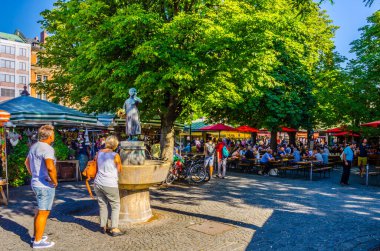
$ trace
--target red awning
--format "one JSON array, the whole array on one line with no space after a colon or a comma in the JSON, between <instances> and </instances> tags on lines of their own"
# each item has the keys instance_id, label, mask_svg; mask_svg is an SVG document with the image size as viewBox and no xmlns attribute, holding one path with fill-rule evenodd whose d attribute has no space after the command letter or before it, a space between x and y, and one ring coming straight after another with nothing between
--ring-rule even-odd
<instances>
[{"instance_id":1,"label":"red awning","mask_svg":"<svg viewBox=\"0 0 380 251\"><path fill-rule=\"evenodd\" d=\"M286 127L280 127L280 131L285 132L296 132L299 130L295 129Z\"/></svg>"},{"instance_id":2,"label":"red awning","mask_svg":"<svg viewBox=\"0 0 380 251\"><path fill-rule=\"evenodd\" d=\"M361 125L361 126L372 127L380 127L380 119L379 121L375 121L362 124Z\"/></svg>"},{"instance_id":3,"label":"red awning","mask_svg":"<svg viewBox=\"0 0 380 251\"><path fill-rule=\"evenodd\" d=\"M212 125L206 126L198 130L205 131L236 131L236 129L232 127L219 123L219 124Z\"/></svg>"},{"instance_id":4,"label":"red awning","mask_svg":"<svg viewBox=\"0 0 380 251\"><path fill-rule=\"evenodd\" d=\"M242 132L255 133L259 132L259 130L255 128L251 127L244 125L246 126L240 126L236 128L237 131Z\"/></svg>"},{"instance_id":5,"label":"red awning","mask_svg":"<svg viewBox=\"0 0 380 251\"><path fill-rule=\"evenodd\" d=\"M336 137L341 136L349 136L356 137L360 137L360 134L352 132L346 131L342 132L341 132L333 134L332 136L338 136Z\"/></svg>"},{"instance_id":6,"label":"red awning","mask_svg":"<svg viewBox=\"0 0 380 251\"><path fill-rule=\"evenodd\" d=\"M338 128L334 128L326 130L326 133L338 133L343 132L344 129L340 128L342 127L336 127Z\"/></svg>"}]
</instances>

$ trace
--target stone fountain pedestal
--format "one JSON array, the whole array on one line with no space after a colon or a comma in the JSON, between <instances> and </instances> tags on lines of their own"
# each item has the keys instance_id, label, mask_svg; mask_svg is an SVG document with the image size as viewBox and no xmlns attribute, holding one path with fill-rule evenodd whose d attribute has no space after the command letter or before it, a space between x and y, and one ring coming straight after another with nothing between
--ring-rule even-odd
<instances>
[{"instance_id":1,"label":"stone fountain pedestal","mask_svg":"<svg viewBox=\"0 0 380 251\"><path fill-rule=\"evenodd\" d=\"M121 204L119 219L120 224L135 223L146 222L153 216L150 204L150 198L149 187L164 181L167 175L171 163L157 160L145 160L145 149L144 142L140 141L124 141L120 143L121 148L120 153L122 164L122 171L119 176L119 184Z\"/></svg>"}]
</instances>

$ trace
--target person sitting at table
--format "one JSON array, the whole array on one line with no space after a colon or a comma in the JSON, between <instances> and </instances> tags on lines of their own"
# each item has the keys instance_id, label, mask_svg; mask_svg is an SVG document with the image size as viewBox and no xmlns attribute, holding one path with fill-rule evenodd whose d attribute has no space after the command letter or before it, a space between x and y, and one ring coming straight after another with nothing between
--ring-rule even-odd
<instances>
[{"instance_id":1,"label":"person sitting at table","mask_svg":"<svg viewBox=\"0 0 380 251\"><path fill-rule=\"evenodd\" d=\"M308 157L308 152L307 147L303 146L305 147L302 147L302 149L300 155L301 153L301 158L303 158L303 159Z\"/></svg>"},{"instance_id":2,"label":"person sitting at table","mask_svg":"<svg viewBox=\"0 0 380 251\"><path fill-rule=\"evenodd\" d=\"M245 156L246 150L246 148L245 147L241 145L240 152L240 156Z\"/></svg>"},{"instance_id":3,"label":"person sitting at table","mask_svg":"<svg viewBox=\"0 0 380 251\"><path fill-rule=\"evenodd\" d=\"M277 153L278 156L280 157L284 157L286 154L284 147L280 147Z\"/></svg>"},{"instance_id":4,"label":"person sitting at table","mask_svg":"<svg viewBox=\"0 0 380 251\"><path fill-rule=\"evenodd\" d=\"M232 152L231 157L234 158L239 158L240 156L240 148L237 148L236 150Z\"/></svg>"},{"instance_id":5,"label":"person sitting at table","mask_svg":"<svg viewBox=\"0 0 380 251\"><path fill-rule=\"evenodd\" d=\"M251 146L248 146L248 150L246 151L244 156L245 156L246 159L254 159L255 157L254 153Z\"/></svg>"},{"instance_id":6,"label":"person sitting at table","mask_svg":"<svg viewBox=\"0 0 380 251\"><path fill-rule=\"evenodd\" d=\"M295 147L294 150L293 155L294 159L290 162L300 162L301 160L301 154L298 147Z\"/></svg>"},{"instance_id":7,"label":"person sitting at table","mask_svg":"<svg viewBox=\"0 0 380 251\"><path fill-rule=\"evenodd\" d=\"M270 162L275 160L273 156L272 155L272 149L268 149L266 153L265 153L260 161L260 163L265 165L263 172L264 175L267 176L269 175L269 172L273 167Z\"/></svg>"},{"instance_id":8,"label":"person sitting at table","mask_svg":"<svg viewBox=\"0 0 380 251\"><path fill-rule=\"evenodd\" d=\"M290 155L292 152L293 145L289 146L291 145L287 145L285 149L285 153L288 155Z\"/></svg>"},{"instance_id":9,"label":"person sitting at table","mask_svg":"<svg viewBox=\"0 0 380 251\"><path fill-rule=\"evenodd\" d=\"M309 149L308 152L308 157L313 157L314 155L314 151L311 149Z\"/></svg>"},{"instance_id":10,"label":"person sitting at table","mask_svg":"<svg viewBox=\"0 0 380 251\"><path fill-rule=\"evenodd\" d=\"M323 158L321 152L321 150L319 149L314 149L313 154L313 156L316 160L318 164L322 164L323 162Z\"/></svg>"},{"instance_id":11,"label":"person sitting at table","mask_svg":"<svg viewBox=\"0 0 380 251\"><path fill-rule=\"evenodd\" d=\"M328 148L325 146L325 147L321 155L322 155L323 163L324 164L328 164L328 160L329 152Z\"/></svg>"}]
</instances>

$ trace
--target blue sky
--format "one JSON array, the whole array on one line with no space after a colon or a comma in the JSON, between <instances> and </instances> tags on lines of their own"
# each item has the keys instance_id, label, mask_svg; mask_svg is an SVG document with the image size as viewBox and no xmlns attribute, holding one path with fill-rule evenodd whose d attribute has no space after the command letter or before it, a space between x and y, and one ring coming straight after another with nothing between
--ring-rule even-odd
<instances>
[{"instance_id":1,"label":"blue sky","mask_svg":"<svg viewBox=\"0 0 380 251\"><path fill-rule=\"evenodd\" d=\"M332 5L327 1L323 3L321 7L326 10L331 19L335 25L341 27L336 31L335 42L337 51L348 58L350 59L355 55L349 54L350 47L350 43L354 40L360 38L360 33L358 29L366 24L366 18L372 15L375 11L380 9L380 0L375 0L374 4L370 7L366 7L361 0L334 0L335 3Z\"/></svg>"},{"instance_id":2,"label":"blue sky","mask_svg":"<svg viewBox=\"0 0 380 251\"><path fill-rule=\"evenodd\" d=\"M380 0L376 0L372 7L365 7L361 0L335 0L335 4L332 5L328 2L323 4L322 8L327 10L328 15L329 14L335 25L340 26L340 29L336 32L335 42L338 52L351 59L354 56L349 54L350 44L353 40L359 38L358 28L364 26L366 23L366 18L376 11L380 9ZM17 27L19 29L28 37L34 37L40 34L40 25L36 22L42 18L38 15L42 10L52 8L55 0L1 0L0 29L1 32L13 33Z\"/></svg>"}]
</instances>

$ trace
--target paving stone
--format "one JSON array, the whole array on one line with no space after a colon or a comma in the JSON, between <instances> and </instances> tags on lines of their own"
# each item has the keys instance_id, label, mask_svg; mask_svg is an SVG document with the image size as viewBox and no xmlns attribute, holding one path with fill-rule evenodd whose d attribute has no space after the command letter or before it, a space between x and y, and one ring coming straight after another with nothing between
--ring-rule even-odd
<instances>
[{"instance_id":1,"label":"paving stone","mask_svg":"<svg viewBox=\"0 0 380 251\"><path fill-rule=\"evenodd\" d=\"M53 250L125 250L265 250L373 250L380 245L380 187L373 186L367 187L362 185L362 180L354 175L350 179L351 187L339 187L340 170L335 170L330 178L316 180L312 182L302 178L265 177L246 174L233 173L225 180L216 180L197 186L178 184L168 187L155 187L151 189L152 207L157 219L149 223L121 226L128 234L117 238L113 238L98 232L98 206L96 201L89 198L84 183L61 183L57 192L57 199L47 226L46 232L51 240L57 242ZM29 238L33 228L33 218L35 203L31 189L26 186L11 190L11 201L8 207L0 207L0 250L30 250ZM213 222L234 228L214 235L205 234L189 228L207 222Z\"/></svg>"}]
</instances>

